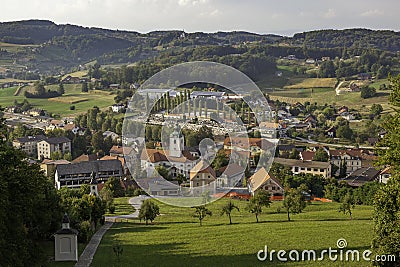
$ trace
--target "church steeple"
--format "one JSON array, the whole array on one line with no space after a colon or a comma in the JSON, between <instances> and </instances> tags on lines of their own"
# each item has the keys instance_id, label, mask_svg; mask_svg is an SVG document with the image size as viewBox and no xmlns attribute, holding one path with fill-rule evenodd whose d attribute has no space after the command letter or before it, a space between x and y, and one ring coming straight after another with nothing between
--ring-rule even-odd
<instances>
[{"instance_id":1,"label":"church steeple","mask_svg":"<svg viewBox=\"0 0 400 267\"><path fill-rule=\"evenodd\" d=\"M93 196L99 197L98 191L97 187L98 183L96 176L96 173L94 172L92 172L90 178L91 176L90 184L89 182L90 190L90 195L95 195Z\"/></svg>"},{"instance_id":2,"label":"church steeple","mask_svg":"<svg viewBox=\"0 0 400 267\"><path fill-rule=\"evenodd\" d=\"M178 124L177 124L173 132L171 133L170 138L169 151L169 155L172 157L180 157L182 156L182 152L184 149L184 137Z\"/></svg>"}]
</instances>

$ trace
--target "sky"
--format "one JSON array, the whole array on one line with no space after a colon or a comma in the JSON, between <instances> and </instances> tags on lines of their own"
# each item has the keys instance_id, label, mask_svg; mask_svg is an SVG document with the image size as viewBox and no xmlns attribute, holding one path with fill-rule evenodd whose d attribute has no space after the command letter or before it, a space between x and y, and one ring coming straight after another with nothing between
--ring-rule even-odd
<instances>
[{"instance_id":1,"label":"sky","mask_svg":"<svg viewBox=\"0 0 400 267\"><path fill-rule=\"evenodd\" d=\"M297 32L322 29L334 29L357 28L400 30L398 15L400 8L400 1L396 0L293 0L182 0L29 0L2 0L0 16L0 22L30 19L44 19L53 21L58 24L73 24L82 26L135 31L143 33L156 30L183 30L187 32L194 32L199 31L208 32L241 30L258 33L271 33L290 36Z\"/></svg>"}]
</instances>

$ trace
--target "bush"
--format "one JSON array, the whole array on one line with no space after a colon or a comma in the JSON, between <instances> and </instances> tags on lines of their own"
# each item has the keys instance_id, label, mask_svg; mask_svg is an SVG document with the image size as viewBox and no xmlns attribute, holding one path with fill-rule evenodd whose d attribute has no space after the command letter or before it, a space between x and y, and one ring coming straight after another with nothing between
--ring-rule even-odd
<instances>
[{"instance_id":1,"label":"bush","mask_svg":"<svg viewBox=\"0 0 400 267\"><path fill-rule=\"evenodd\" d=\"M116 205L113 204L109 205L108 209L111 214L114 214L115 210L115 206Z\"/></svg>"},{"instance_id":2,"label":"bush","mask_svg":"<svg viewBox=\"0 0 400 267\"><path fill-rule=\"evenodd\" d=\"M365 99L368 98L374 97L376 93L376 89L372 87L366 86L365 86L361 88L361 98Z\"/></svg>"},{"instance_id":3,"label":"bush","mask_svg":"<svg viewBox=\"0 0 400 267\"><path fill-rule=\"evenodd\" d=\"M73 104L71 107L70 105L70 110L75 110L75 106Z\"/></svg>"},{"instance_id":4,"label":"bush","mask_svg":"<svg viewBox=\"0 0 400 267\"><path fill-rule=\"evenodd\" d=\"M77 230L79 231L78 240L79 242L84 243L88 242L90 239L93 233L92 228L91 230L91 225L89 221L81 221L83 222L79 223L78 228Z\"/></svg>"}]
</instances>

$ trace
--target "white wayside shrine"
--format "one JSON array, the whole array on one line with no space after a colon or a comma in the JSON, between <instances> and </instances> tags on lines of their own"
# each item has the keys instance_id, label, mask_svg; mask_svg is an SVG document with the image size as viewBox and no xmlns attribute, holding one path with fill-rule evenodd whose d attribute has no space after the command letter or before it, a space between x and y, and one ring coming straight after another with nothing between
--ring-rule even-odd
<instances>
[{"instance_id":1,"label":"white wayside shrine","mask_svg":"<svg viewBox=\"0 0 400 267\"><path fill-rule=\"evenodd\" d=\"M78 231L70 228L70 222L69 218L66 213L63 218L62 224L62 228L54 234L55 238L55 261L78 261L78 243L77 239Z\"/></svg>"}]
</instances>

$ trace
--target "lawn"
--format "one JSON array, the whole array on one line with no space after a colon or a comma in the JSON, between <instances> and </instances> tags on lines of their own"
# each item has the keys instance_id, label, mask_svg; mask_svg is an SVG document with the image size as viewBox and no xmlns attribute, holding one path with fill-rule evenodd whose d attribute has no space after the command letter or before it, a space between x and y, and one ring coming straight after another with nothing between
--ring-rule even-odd
<instances>
[{"instance_id":1,"label":"lawn","mask_svg":"<svg viewBox=\"0 0 400 267\"><path fill-rule=\"evenodd\" d=\"M154 224L147 226L136 221L114 224L104 237L93 260L92 266L249 266L282 265L275 259L274 263L257 261L256 253L267 245L269 251L284 249L288 250L295 249L299 250L313 249L320 253L323 249L336 248L336 241L340 238L347 239L348 249L357 249L362 251L370 247L373 226L372 219L372 207L366 206L357 206L354 212L354 220L349 220L348 216L338 212L338 203L311 203L302 214L292 215L292 222L287 222L287 216L284 212L278 213L277 209L283 204L275 201L270 208L265 209L260 218L260 223L255 223L255 217L245 210L246 201L235 201L241 212L233 211L232 216L233 225L229 225L227 216L220 216L220 208L227 200L223 199L209 205L209 209L213 211L213 216L205 218L201 228L197 219L191 216L193 209L174 207L159 203L161 216L157 218ZM325 261L316 263L310 262L291 262L285 263L293 266L343 266L343 262L336 262ZM119 244L123 249L119 264L113 250L114 244ZM352 266L367 266L367 262L351 262L345 264Z\"/></svg>"},{"instance_id":2,"label":"lawn","mask_svg":"<svg viewBox=\"0 0 400 267\"><path fill-rule=\"evenodd\" d=\"M134 212L135 210L132 205L129 204L128 201L131 198L129 197L119 197L121 198L116 198L114 199L115 211L113 214L109 213L106 213L105 216L111 216L124 215L128 215Z\"/></svg>"},{"instance_id":3,"label":"lawn","mask_svg":"<svg viewBox=\"0 0 400 267\"><path fill-rule=\"evenodd\" d=\"M303 103L307 101L312 103L316 102L321 105L328 104L344 105L349 107L358 109L363 106L370 106L373 104L381 104L386 111L389 108L388 99L390 92L389 90L384 91L380 90L377 90L377 95L374 97L366 99L361 98L360 92L343 92L338 97L334 89L322 88L315 88L313 89L290 89L274 90L270 92L267 92L272 100L276 100L283 101L289 103L294 103L298 102Z\"/></svg>"},{"instance_id":4,"label":"lawn","mask_svg":"<svg viewBox=\"0 0 400 267\"><path fill-rule=\"evenodd\" d=\"M35 99L31 98L27 100L36 107L44 109L51 113L57 114L61 116L71 116L85 112L94 106L97 106L101 109L109 107L114 103L114 96L113 92L93 91L86 93L81 92L81 84L64 84L65 93L63 96L52 99ZM23 92L32 88L28 86L23 88L22 92L18 96L14 96L17 87L15 87L0 89L0 106L5 107L13 105L15 99L20 102L27 98L23 97ZM55 90L57 89L58 85L46 86L46 89ZM70 110L71 105L75 105L75 110Z\"/></svg>"}]
</instances>

